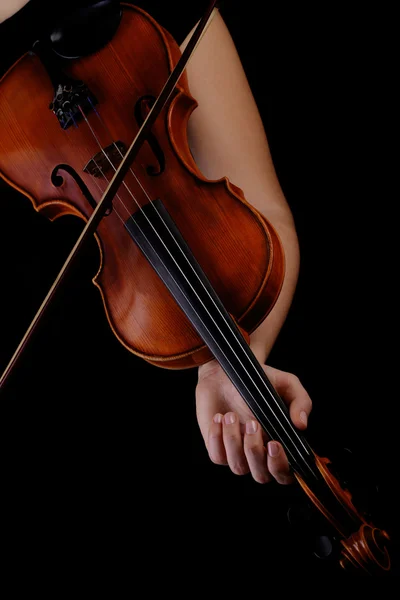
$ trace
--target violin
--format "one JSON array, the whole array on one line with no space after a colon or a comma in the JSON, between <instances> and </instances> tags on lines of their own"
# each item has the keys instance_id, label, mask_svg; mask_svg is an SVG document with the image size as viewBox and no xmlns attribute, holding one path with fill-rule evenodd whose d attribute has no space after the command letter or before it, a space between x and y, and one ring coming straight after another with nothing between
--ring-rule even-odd
<instances>
[{"instance_id":1,"label":"violin","mask_svg":"<svg viewBox=\"0 0 400 600\"><path fill-rule=\"evenodd\" d=\"M94 234L100 251L100 265L93 281L100 294L110 329L127 350L156 366L179 370L199 366L215 357L270 438L282 444L299 485L330 524L341 540L340 566L368 576L389 572L388 534L374 525L353 503L350 491L342 487L328 459L317 457L304 436L294 428L287 409L249 347L249 336L267 316L279 297L285 270L284 252L277 233L267 219L247 202L243 192L226 178L211 182L203 176L192 157L187 138L188 119L197 105L190 92L184 69L217 9L213 1L196 28L182 54L173 37L143 10L125 3L105 21L103 43L80 57L67 56L40 41L11 67L0 81L0 176L30 200L35 210L52 220L68 215L78 216L86 225L0 380L0 389L4 388L45 311L60 288L87 239Z\"/></svg>"}]
</instances>

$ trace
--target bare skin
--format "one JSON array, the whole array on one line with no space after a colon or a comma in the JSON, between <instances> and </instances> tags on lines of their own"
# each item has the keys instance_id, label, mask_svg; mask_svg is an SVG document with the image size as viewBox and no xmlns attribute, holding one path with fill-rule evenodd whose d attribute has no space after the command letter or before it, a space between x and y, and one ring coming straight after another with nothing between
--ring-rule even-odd
<instances>
[{"instance_id":1,"label":"bare skin","mask_svg":"<svg viewBox=\"0 0 400 600\"><path fill-rule=\"evenodd\" d=\"M29 0L3 0L0 4L0 23L1 23L10 17L17 12L24 6L28 3Z\"/></svg>"},{"instance_id":2,"label":"bare skin","mask_svg":"<svg viewBox=\"0 0 400 600\"><path fill-rule=\"evenodd\" d=\"M284 248L286 260L286 274L281 294L271 313L251 336L251 348L277 390L289 407L291 419L298 430L305 430L312 405L310 397L296 376L264 365L290 308L297 281L299 268L299 247L293 218L276 175L262 121L234 44L222 17L217 14L187 68L190 88L199 105L190 119L188 135L193 155L203 174L211 180L226 176L244 191L247 200L266 216L278 233ZM284 451L279 443L268 440L249 409L216 362L212 361L199 368L196 395L197 416L200 429L211 460L217 464L229 466L233 473L242 475L250 472L256 482L265 483L274 478L281 484L287 484L293 480ZM0 7L0 23L19 11L29 0L2 0Z\"/></svg>"}]
</instances>

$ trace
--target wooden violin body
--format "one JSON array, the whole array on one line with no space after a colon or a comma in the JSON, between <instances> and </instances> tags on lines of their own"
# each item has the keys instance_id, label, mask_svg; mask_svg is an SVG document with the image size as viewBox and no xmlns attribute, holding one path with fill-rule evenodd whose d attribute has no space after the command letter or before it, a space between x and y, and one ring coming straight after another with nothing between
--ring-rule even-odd
<instances>
[{"instance_id":1,"label":"wooden violin body","mask_svg":"<svg viewBox=\"0 0 400 600\"><path fill-rule=\"evenodd\" d=\"M194 162L187 141L187 125L191 113L197 105L189 92L187 79L183 76L177 89L153 128L152 142L144 145L132 167L148 194L148 198L131 174L126 178L127 189L122 186L114 203L115 210L99 225L97 236L102 261L94 281L100 291L109 323L116 336L129 350L149 361L164 367L183 368L201 364L211 358L210 353L120 222L152 200L161 199L226 307L246 333L253 331L269 312L277 299L283 280L283 252L277 236L270 224L246 201L241 191L226 179L214 182L205 179ZM34 208L53 220L69 213L87 220L93 209L70 173L56 167L61 164L70 165L80 176L97 202L108 182L83 170L90 160L114 142L122 142L126 148L139 130L138 114L142 115L150 98L156 98L180 55L176 42L148 14L130 6L125 8L118 30L110 43L94 54L69 62L68 73L73 79L83 81L98 100L98 105L86 115L91 127L82 121L64 131L49 106L54 94L52 82L39 57L34 54L26 54L4 75L0 85L0 173L5 180L30 198ZM114 173L111 168L105 174L109 181Z\"/></svg>"}]
</instances>

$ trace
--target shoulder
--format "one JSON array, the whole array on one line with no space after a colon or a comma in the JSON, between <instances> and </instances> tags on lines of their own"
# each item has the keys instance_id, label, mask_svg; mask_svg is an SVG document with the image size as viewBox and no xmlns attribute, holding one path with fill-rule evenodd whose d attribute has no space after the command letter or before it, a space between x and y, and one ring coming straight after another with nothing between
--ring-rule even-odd
<instances>
[{"instance_id":1,"label":"shoulder","mask_svg":"<svg viewBox=\"0 0 400 600\"><path fill-rule=\"evenodd\" d=\"M0 6L0 23L11 17L19 11L23 6L27 4L29 0L3 0Z\"/></svg>"}]
</instances>

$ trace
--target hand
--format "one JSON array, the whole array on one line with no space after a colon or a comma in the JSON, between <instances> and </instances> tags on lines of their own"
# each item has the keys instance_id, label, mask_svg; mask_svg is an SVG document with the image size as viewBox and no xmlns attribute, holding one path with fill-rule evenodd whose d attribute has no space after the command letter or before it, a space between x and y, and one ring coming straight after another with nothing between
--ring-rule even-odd
<instances>
[{"instance_id":1,"label":"hand","mask_svg":"<svg viewBox=\"0 0 400 600\"><path fill-rule=\"evenodd\" d=\"M260 483L267 483L274 477L279 484L288 484L293 482L286 455L280 443L275 441L269 441L266 450L267 436L240 395L215 359L199 368L199 379L196 391L196 402L198 423L211 460L216 464L229 466L234 474L243 475L250 472L255 480ZM278 393L289 407L291 421L300 430L306 429L308 417L312 408L311 399L297 377L290 373L278 370L262 364L268 378Z\"/></svg>"}]
</instances>

